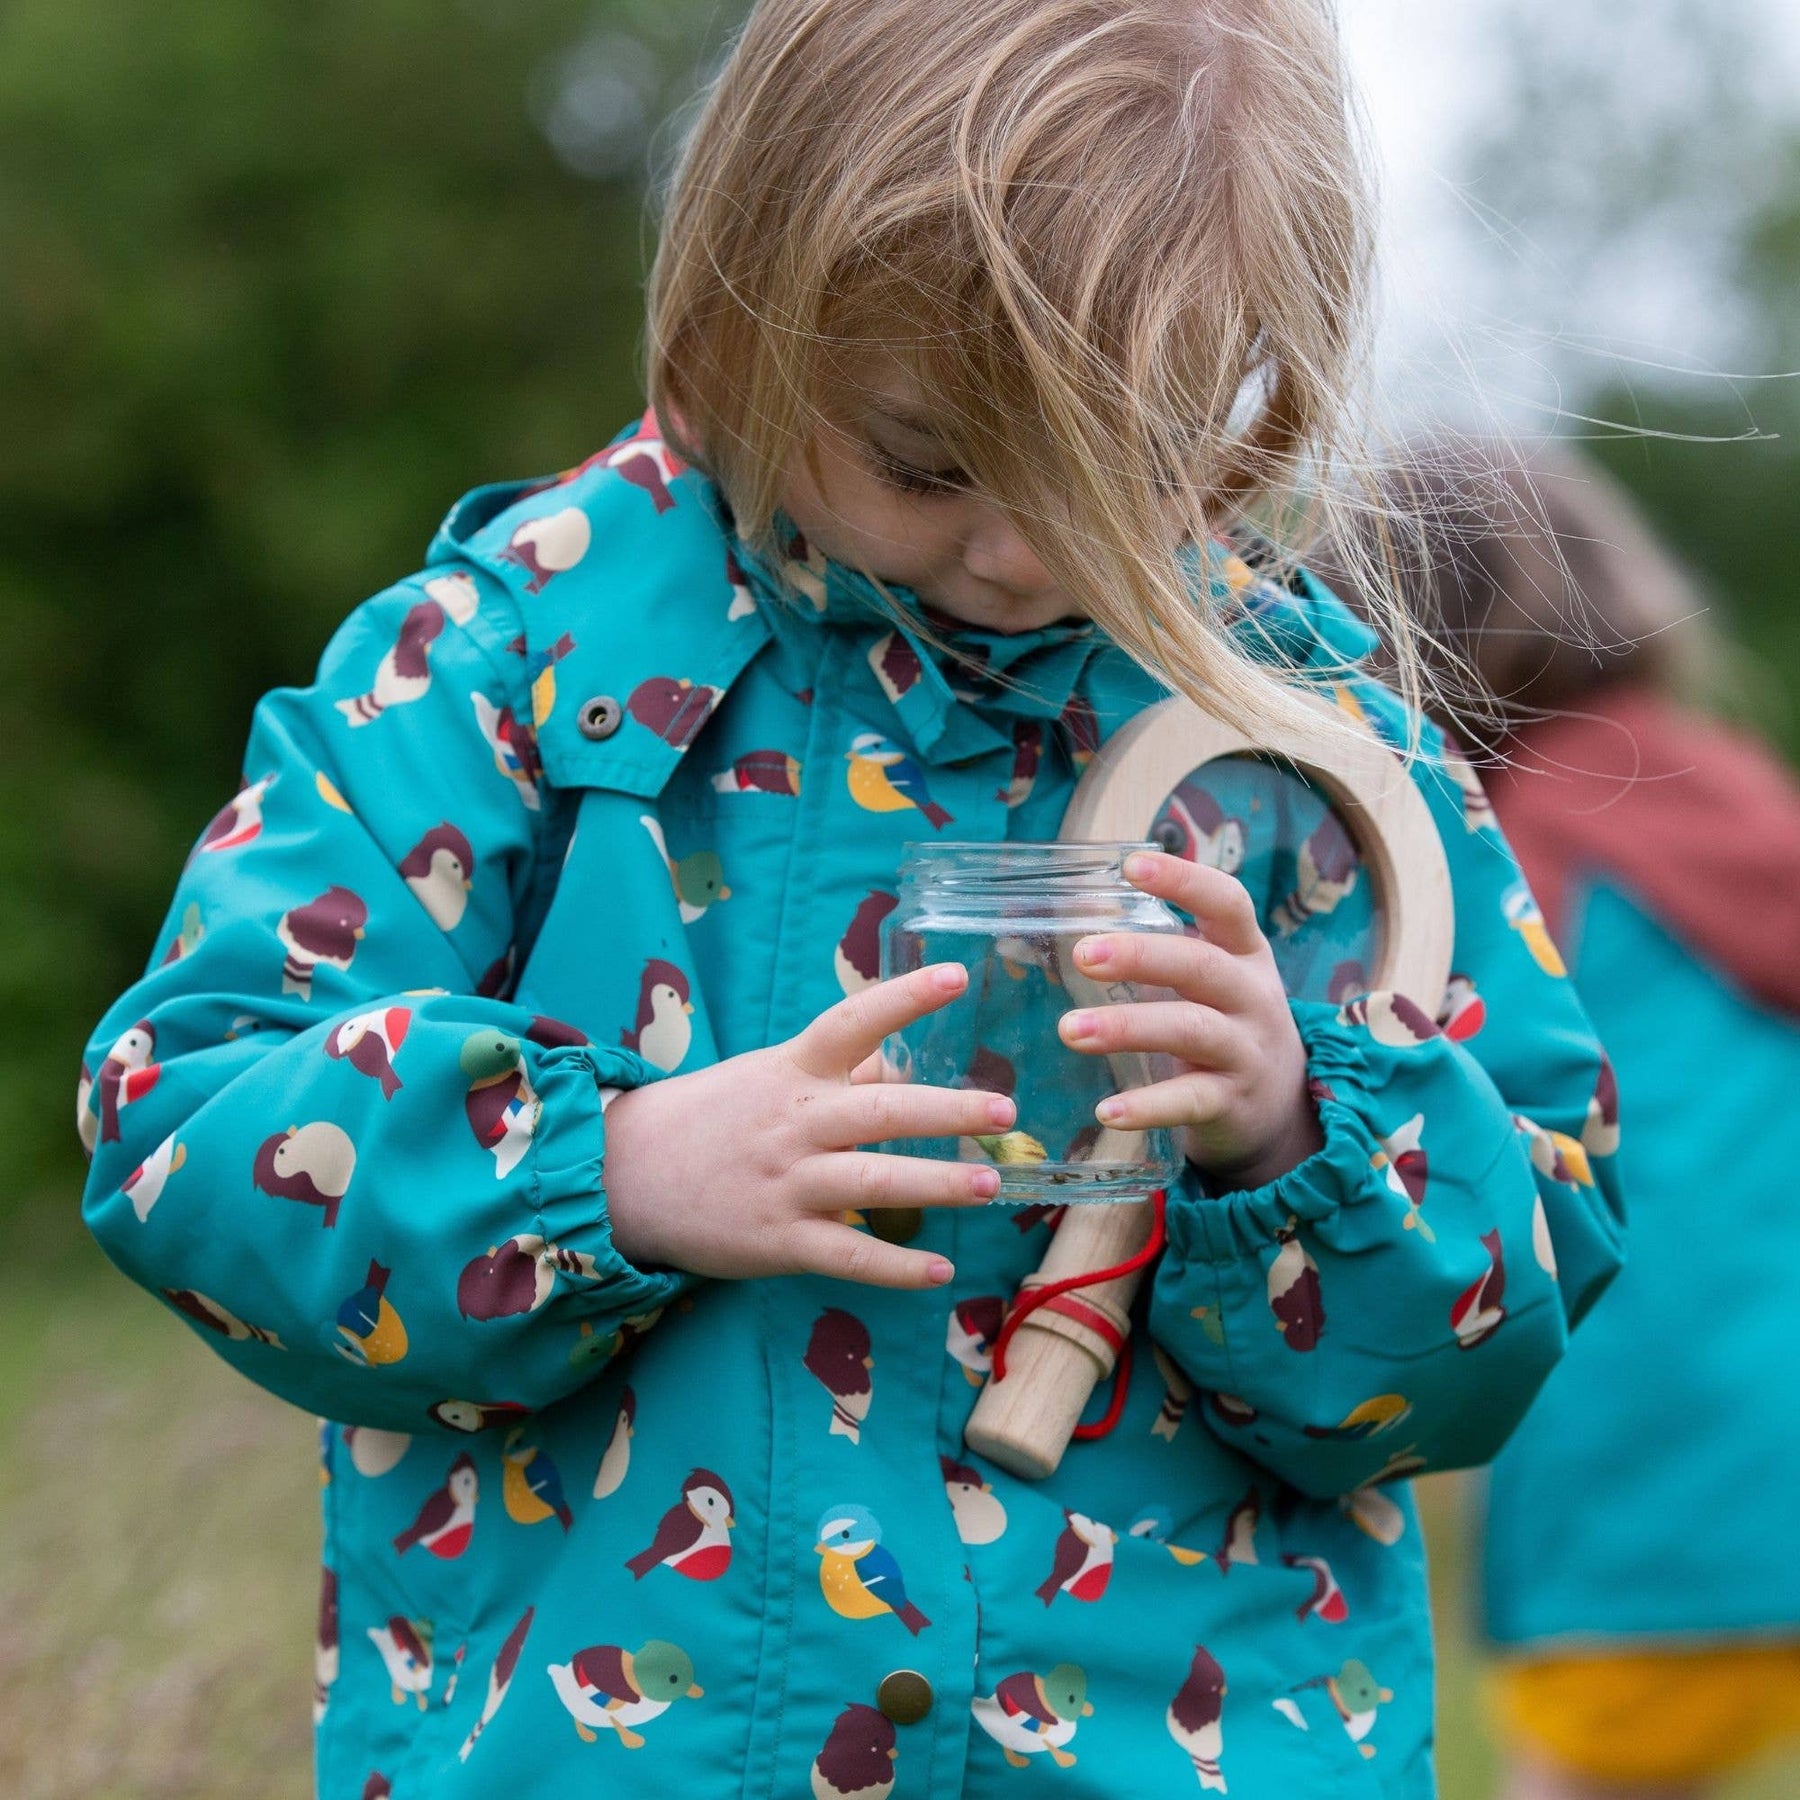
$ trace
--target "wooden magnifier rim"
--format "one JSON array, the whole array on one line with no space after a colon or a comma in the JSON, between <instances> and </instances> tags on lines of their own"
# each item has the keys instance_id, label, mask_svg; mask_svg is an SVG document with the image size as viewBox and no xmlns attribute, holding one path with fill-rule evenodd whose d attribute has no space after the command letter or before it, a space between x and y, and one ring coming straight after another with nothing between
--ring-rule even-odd
<instances>
[{"instance_id":1,"label":"wooden magnifier rim","mask_svg":"<svg viewBox=\"0 0 1800 1800\"><path fill-rule=\"evenodd\" d=\"M1346 824L1375 891L1374 904L1381 924L1378 954L1364 981L1368 989L1402 992L1434 1016L1450 976L1455 916L1447 861L1430 808L1396 753L1365 729L1359 729L1330 701L1308 695L1303 702L1320 712L1319 730L1263 731L1253 737L1209 715L1183 697L1173 697L1148 708L1112 735L1076 788L1058 836L1065 841L1142 841L1173 791L1207 764L1230 755L1287 764L1321 791Z\"/></svg>"}]
</instances>

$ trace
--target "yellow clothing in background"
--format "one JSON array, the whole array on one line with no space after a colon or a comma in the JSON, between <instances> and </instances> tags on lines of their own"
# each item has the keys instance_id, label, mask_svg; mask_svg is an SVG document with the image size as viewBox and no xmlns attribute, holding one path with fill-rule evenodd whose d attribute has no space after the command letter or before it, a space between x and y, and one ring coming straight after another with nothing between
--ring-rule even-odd
<instances>
[{"instance_id":1,"label":"yellow clothing in background","mask_svg":"<svg viewBox=\"0 0 1800 1800\"><path fill-rule=\"evenodd\" d=\"M1800 1737L1800 1642L1661 1652L1523 1659L1503 1663L1490 1679L1490 1697L1503 1743L1525 1742L1571 1771L1605 1781L1672 1784L1699 1781L1722 1774L1786 1739Z\"/></svg>"}]
</instances>

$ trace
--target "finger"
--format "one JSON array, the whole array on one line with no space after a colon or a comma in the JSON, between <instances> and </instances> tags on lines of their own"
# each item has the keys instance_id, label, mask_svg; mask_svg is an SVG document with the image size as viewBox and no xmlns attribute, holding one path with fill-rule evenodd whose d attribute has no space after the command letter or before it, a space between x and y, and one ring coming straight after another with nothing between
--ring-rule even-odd
<instances>
[{"instance_id":1,"label":"finger","mask_svg":"<svg viewBox=\"0 0 1800 1800\"><path fill-rule=\"evenodd\" d=\"M967 987L968 972L960 963L940 963L866 987L820 1014L791 1041L792 1055L802 1070L820 1079L841 1079L878 1052L887 1036L951 1001Z\"/></svg>"},{"instance_id":2,"label":"finger","mask_svg":"<svg viewBox=\"0 0 1800 1800\"><path fill-rule=\"evenodd\" d=\"M811 1129L821 1134L820 1142L842 1148L908 1137L971 1137L1009 1129L1016 1120L1017 1106L1006 1096L980 1090L961 1090L918 1084L874 1082L832 1092L816 1100Z\"/></svg>"},{"instance_id":3,"label":"finger","mask_svg":"<svg viewBox=\"0 0 1800 1800\"><path fill-rule=\"evenodd\" d=\"M1164 1053L1204 1069L1219 1070L1230 1067L1240 1047L1238 1029L1230 1019L1211 1008L1185 1000L1112 1005L1063 1014L1058 1023L1063 1041L1082 1053L1109 1055L1121 1052Z\"/></svg>"},{"instance_id":4,"label":"finger","mask_svg":"<svg viewBox=\"0 0 1800 1800\"><path fill-rule=\"evenodd\" d=\"M1133 885L1191 913L1208 939L1235 954L1249 954L1261 947L1264 938L1249 891L1234 876L1160 851L1140 851L1125 857L1124 874Z\"/></svg>"},{"instance_id":5,"label":"finger","mask_svg":"<svg viewBox=\"0 0 1800 1800\"><path fill-rule=\"evenodd\" d=\"M857 1085L887 1081L893 1071L880 1050L867 1057L851 1071L850 1081Z\"/></svg>"},{"instance_id":6,"label":"finger","mask_svg":"<svg viewBox=\"0 0 1800 1800\"><path fill-rule=\"evenodd\" d=\"M1187 1073L1150 1086L1123 1091L1098 1104L1095 1115L1103 1124L1116 1130L1137 1131L1159 1128L1203 1127L1225 1111L1233 1094L1229 1078L1216 1073L1202 1071Z\"/></svg>"},{"instance_id":7,"label":"finger","mask_svg":"<svg viewBox=\"0 0 1800 1800\"><path fill-rule=\"evenodd\" d=\"M1075 967L1092 981L1108 986L1127 982L1167 987L1189 1000L1226 1012L1243 1009L1253 994L1253 974L1246 960L1204 937L1126 932L1080 939L1074 947Z\"/></svg>"},{"instance_id":8,"label":"finger","mask_svg":"<svg viewBox=\"0 0 1800 1800\"><path fill-rule=\"evenodd\" d=\"M789 1242L798 1268L841 1279L882 1287L920 1289L942 1286L954 1276L954 1268L945 1258L928 1252L907 1250L846 1225L819 1218L795 1220L788 1228Z\"/></svg>"},{"instance_id":9,"label":"finger","mask_svg":"<svg viewBox=\"0 0 1800 1800\"><path fill-rule=\"evenodd\" d=\"M808 1205L830 1212L890 1207L957 1206L985 1203L999 1194L1000 1176L991 1165L859 1150L840 1150L809 1158L801 1166L800 1186Z\"/></svg>"}]
</instances>

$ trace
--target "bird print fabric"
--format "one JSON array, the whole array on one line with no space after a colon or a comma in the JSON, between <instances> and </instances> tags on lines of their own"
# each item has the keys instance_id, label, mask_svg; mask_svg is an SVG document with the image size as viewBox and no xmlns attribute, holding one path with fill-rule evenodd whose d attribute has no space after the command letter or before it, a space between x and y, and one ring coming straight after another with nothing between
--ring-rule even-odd
<instances>
[{"instance_id":1,"label":"bird print fabric","mask_svg":"<svg viewBox=\"0 0 1800 1800\"><path fill-rule=\"evenodd\" d=\"M251 1379L322 1418L325 1589L315 1664L319 1794L448 1800L569 1789L634 1800L713 1792L916 1800L1302 1793L1324 1800L1424 1800L1430 1792L1431 1662L1420 1546L1405 1476L1491 1457L1617 1263L1616 1095L1489 813L1429 742L1412 770L1442 834L1457 891L1456 995L1367 994L1333 934L1354 927L1367 887L1324 822L1292 794L1284 833L1251 791L1181 799L1188 853L1256 872L1265 929L1309 959L1294 1002L1326 1145L1267 1189L1221 1192L1190 1170L1167 1197L1168 1248L1141 1291L1118 1423L1033 1484L984 1463L962 1441L1009 1299L1044 1256L1058 1209L926 1210L913 1243L956 1264L948 1289L905 1293L807 1276L727 1283L625 1261L607 1226L605 1106L616 1093L781 1040L872 979L903 845L923 837L1050 839L1093 751L1162 690L1084 620L1010 637L934 619L921 634L869 583L789 533L768 553L733 538L713 489L643 424L566 476L474 491L445 520L422 571L364 604L333 638L312 687L274 692L257 708L239 792L203 831L139 980L98 1025L84 1055L76 1121L92 1159L84 1216L113 1260ZM1309 579L1286 585L1221 548L1208 556L1215 602L1246 650L1346 693L1393 742L1406 736L1399 705L1354 666L1369 640ZM883 1682L907 1671L930 1690L921 1714L890 1717ZM992 1049L979 1077L1002 1087L1030 1074Z\"/></svg>"}]
</instances>

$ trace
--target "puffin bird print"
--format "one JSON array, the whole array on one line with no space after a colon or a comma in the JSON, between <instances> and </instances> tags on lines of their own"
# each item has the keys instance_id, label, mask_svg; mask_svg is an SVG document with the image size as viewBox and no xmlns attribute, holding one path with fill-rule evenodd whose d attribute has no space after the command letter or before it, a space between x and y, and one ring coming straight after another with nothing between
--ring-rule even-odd
<instances>
[{"instance_id":1,"label":"puffin bird print","mask_svg":"<svg viewBox=\"0 0 1800 1800\"><path fill-rule=\"evenodd\" d=\"M1485 1002L1478 991L1474 978L1459 972L1451 974L1436 1022L1443 1034L1454 1042L1466 1042L1479 1034L1485 1023Z\"/></svg>"},{"instance_id":2,"label":"puffin bird print","mask_svg":"<svg viewBox=\"0 0 1800 1800\"><path fill-rule=\"evenodd\" d=\"M447 1398L433 1403L427 1410L432 1420L450 1430L471 1434L512 1423L530 1410L518 1401L484 1402Z\"/></svg>"},{"instance_id":3,"label":"puffin bird print","mask_svg":"<svg viewBox=\"0 0 1800 1800\"><path fill-rule=\"evenodd\" d=\"M1020 719L1013 722L1014 762L1007 785L996 793L996 797L1012 809L1024 804L1033 790L1041 761L1044 742L1044 730L1041 720Z\"/></svg>"},{"instance_id":4,"label":"puffin bird print","mask_svg":"<svg viewBox=\"0 0 1800 1800\"><path fill-rule=\"evenodd\" d=\"M356 1155L354 1143L339 1125L326 1119L272 1133L256 1151L252 1173L253 1186L265 1194L321 1207L323 1227L335 1228L339 1206L355 1173Z\"/></svg>"},{"instance_id":5,"label":"puffin bird print","mask_svg":"<svg viewBox=\"0 0 1800 1800\"><path fill-rule=\"evenodd\" d=\"M1034 1592L1048 1608L1059 1593L1066 1593L1078 1601L1095 1602L1104 1594L1112 1574L1118 1533L1109 1527L1065 1507L1065 1525L1056 1542L1050 1572Z\"/></svg>"},{"instance_id":6,"label":"puffin bird print","mask_svg":"<svg viewBox=\"0 0 1800 1800\"><path fill-rule=\"evenodd\" d=\"M345 1426L341 1428L343 1441L350 1452L352 1466L362 1476L372 1479L380 1478L396 1467L410 1449L412 1438L410 1434L397 1433L373 1427Z\"/></svg>"},{"instance_id":7,"label":"puffin bird print","mask_svg":"<svg viewBox=\"0 0 1800 1800\"><path fill-rule=\"evenodd\" d=\"M357 1015L336 1028L325 1040L325 1053L335 1060L343 1060L378 1083L385 1099L390 1100L403 1084L393 1065L411 1023L411 1010L404 1007L382 1007Z\"/></svg>"},{"instance_id":8,"label":"puffin bird print","mask_svg":"<svg viewBox=\"0 0 1800 1800\"><path fill-rule=\"evenodd\" d=\"M390 707L418 701L430 687L429 647L444 629L445 612L434 600L422 600L409 609L403 619L395 642L378 663L373 685L367 692L335 703L352 728L367 726Z\"/></svg>"},{"instance_id":9,"label":"puffin bird print","mask_svg":"<svg viewBox=\"0 0 1800 1800\"><path fill-rule=\"evenodd\" d=\"M117 1038L102 1064L98 1079L101 1143L120 1140L119 1112L127 1105L149 1093L162 1072L155 1060L155 1030L148 1021L140 1021Z\"/></svg>"},{"instance_id":10,"label":"puffin bird print","mask_svg":"<svg viewBox=\"0 0 1800 1800\"><path fill-rule=\"evenodd\" d=\"M1008 1520L1003 1504L979 1470L940 1453L940 1467L959 1538L966 1546L995 1542L1006 1530Z\"/></svg>"},{"instance_id":11,"label":"puffin bird print","mask_svg":"<svg viewBox=\"0 0 1800 1800\"><path fill-rule=\"evenodd\" d=\"M497 1180L510 1174L528 1149L541 1115L541 1101L530 1082L521 1041L505 1033L481 1030L464 1040L458 1066L471 1083L465 1095L465 1113L476 1141L494 1154Z\"/></svg>"},{"instance_id":12,"label":"puffin bird print","mask_svg":"<svg viewBox=\"0 0 1800 1800\"><path fill-rule=\"evenodd\" d=\"M872 1400L872 1343L867 1327L854 1315L840 1308L828 1307L815 1320L803 1359L804 1366L826 1390L833 1402L828 1434L844 1436L857 1443Z\"/></svg>"},{"instance_id":13,"label":"puffin bird print","mask_svg":"<svg viewBox=\"0 0 1800 1800\"><path fill-rule=\"evenodd\" d=\"M1494 1335L1507 1318L1504 1303L1505 1273L1500 1234L1496 1229L1483 1234L1480 1241L1489 1258L1489 1266L1454 1302L1450 1315L1451 1328L1461 1350L1473 1349Z\"/></svg>"},{"instance_id":14,"label":"puffin bird print","mask_svg":"<svg viewBox=\"0 0 1800 1800\"><path fill-rule=\"evenodd\" d=\"M415 1695L420 1712L426 1710L433 1674L432 1646L433 1628L429 1620L393 1615L379 1628L369 1627L367 1633L380 1655L389 1675L393 1704L403 1704L408 1694Z\"/></svg>"},{"instance_id":15,"label":"puffin bird print","mask_svg":"<svg viewBox=\"0 0 1800 1800\"><path fill-rule=\"evenodd\" d=\"M1188 1673L1164 1715L1170 1735L1190 1759L1202 1791L1228 1792L1221 1768L1223 1699L1228 1691L1225 1675L1217 1660L1203 1647L1196 1645Z\"/></svg>"},{"instance_id":16,"label":"puffin bird print","mask_svg":"<svg viewBox=\"0 0 1800 1800\"><path fill-rule=\"evenodd\" d=\"M418 1544L443 1561L455 1559L465 1552L472 1537L479 1486L477 1472L472 1457L464 1452L451 1463L442 1486L430 1494L421 1505L411 1525L393 1539L393 1550L401 1555Z\"/></svg>"},{"instance_id":17,"label":"puffin bird print","mask_svg":"<svg viewBox=\"0 0 1800 1800\"><path fill-rule=\"evenodd\" d=\"M239 848L253 841L263 829L262 802L277 778L272 775L241 787L238 793L211 820L197 845L195 854L225 852Z\"/></svg>"},{"instance_id":18,"label":"puffin bird print","mask_svg":"<svg viewBox=\"0 0 1800 1800\"><path fill-rule=\"evenodd\" d=\"M1566 966L1553 940L1538 904L1525 882L1521 880L1513 885L1503 897L1502 908L1507 924L1516 932L1540 968L1551 977L1566 977Z\"/></svg>"},{"instance_id":19,"label":"puffin bird print","mask_svg":"<svg viewBox=\"0 0 1800 1800\"><path fill-rule=\"evenodd\" d=\"M321 963L341 971L349 969L366 928L367 908L362 899L346 887L332 886L309 902L289 909L278 922L276 935L286 952L283 963L281 992L310 1001L314 969Z\"/></svg>"},{"instance_id":20,"label":"puffin bird print","mask_svg":"<svg viewBox=\"0 0 1800 1800\"><path fill-rule=\"evenodd\" d=\"M853 1702L839 1714L811 1768L811 1790L814 1800L888 1800L896 1782L898 1749L895 1725L875 1707Z\"/></svg>"},{"instance_id":21,"label":"puffin bird print","mask_svg":"<svg viewBox=\"0 0 1800 1800\"><path fill-rule=\"evenodd\" d=\"M640 1749L646 1740L635 1728L658 1717L679 1697L701 1698L704 1690L695 1682L692 1661L680 1647L662 1640L649 1640L633 1654L616 1645L597 1645L578 1651L566 1665L549 1664L546 1668L559 1699L571 1715L578 1735L586 1742L596 1742L599 1728L612 1730L626 1749Z\"/></svg>"},{"instance_id":22,"label":"puffin bird print","mask_svg":"<svg viewBox=\"0 0 1800 1800\"><path fill-rule=\"evenodd\" d=\"M486 1697L481 1711L458 1752L458 1760L466 1762L480 1736L498 1711L506 1696L534 1616L535 1608L529 1606L504 1639L490 1671Z\"/></svg>"},{"instance_id":23,"label":"puffin bird print","mask_svg":"<svg viewBox=\"0 0 1800 1800\"><path fill-rule=\"evenodd\" d=\"M447 932L458 926L464 914L476 866L476 855L464 832L446 820L426 832L397 868L412 893L439 928Z\"/></svg>"},{"instance_id":24,"label":"puffin bird print","mask_svg":"<svg viewBox=\"0 0 1800 1800\"><path fill-rule=\"evenodd\" d=\"M1074 1737L1080 1718L1092 1715L1093 1705L1086 1697L1086 1674L1080 1666L1064 1663L1041 1676L1029 1671L1017 1671L1000 1682L991 1696L975 1696L970 1705L974 1719L1001 1748L1010 1766L1027 1768L1030 1756L1047 1752L1058 1767L1072 1767L1077 1758L1064 1747Z\"/></svg>"},{"instance_id":25,"label":"puffin bird print","mask_svg":"<svg viewBox=\"0 0 1800 1800\"><path fill-rule=\"evenodd\" d=\"M851 1619L874 1618L891 1612L914 1637L931 1623L907 1598L899 1564L883 1543L880 1524L868 1509L854 1504L828 1508L820 1518L814 1549L821 1558L820 1573L821 1591L834 1612Z\"/></svg>"},{"instance_id":26,"label":"puffin bird print","mask_svg":"<svg viewBox=\"0 0 1800 1800\"><path fill-rule=\"evenodd\" d=\"M849 790L857 805L871 812L884 813L917 808L936 831L951 823L953 816L931 798L923 770L906 752L879 733L867 732L856 735L847 754Z\"/></svg>"},{"instance_id":27,"label":"puffin bird print","mask_svg":"<svg viewBox=\"0 0 1800 1800\"><path fill-rule=\"evenodd\" d=\"M524 1426L515 1426L509 1433L502 1447L503 1477L503 1499L508 1516L519 1524L532 1525L556 1517L565 1533L573 1526L573 1515L565 1497L560 1471L542 1446L527 1440Z\"/></svg>"},{"instance_id":28,"label":"puffin bird print","mask_svg":"<svg viewBox=\"0 0 1800 1800\"><path fill-rule=\"evenodd\" d=\"M386 1296L386 1287L392 1270L371 1259L364 1284L339 1306L336 1317L336 1327L340 1341L333 1347L348 1360L363 1366L378 1367L398 1363L407 1354L408 1342L405 1326Z\"/></svg>"},{"instance_id":29,"label":"puffin bird print","mask_svg":"<svg viewBox=\"0 0 1800 1800\"><path fill-rule=\"evenodd\" d=\"M631 1027L620 1031L621 1046L634 1051L663 1072L673 1072L684 1060L691 1045L693 1005L689 976L674 963L662 958L648 958L640 976L636 1015Z\"/></svg>"},{"instance_id":30,"label":"puffin bird print","mask_svg":"<svg viewBox=\"0 0 1800 1800\"><path fill-rule=\"evenodd\" d=\"M591 544L591 525L586 513L579 508L571 507L524 521L515 528L506 547L499 552L499 560L516 565L527 572L526 592L539 593L551 579L574 568L585 556Z\"/></svg>"},{"instance_id":31,"label":"puffin bird print","mask_svg":"<svg viewBox=\"0 0 1800 1800\"><path fill-rule=\"evenodd\" d=\"M694 1468L683 1482L680 1500L663 1514L650 1544L624 1563L638 1581L660 1564L699 1582L717 1579L727 1571L731 1557L730 1529L736 1524L730 1490L721 1478L707 1469Z\"/></svg>"}]
</instances>

